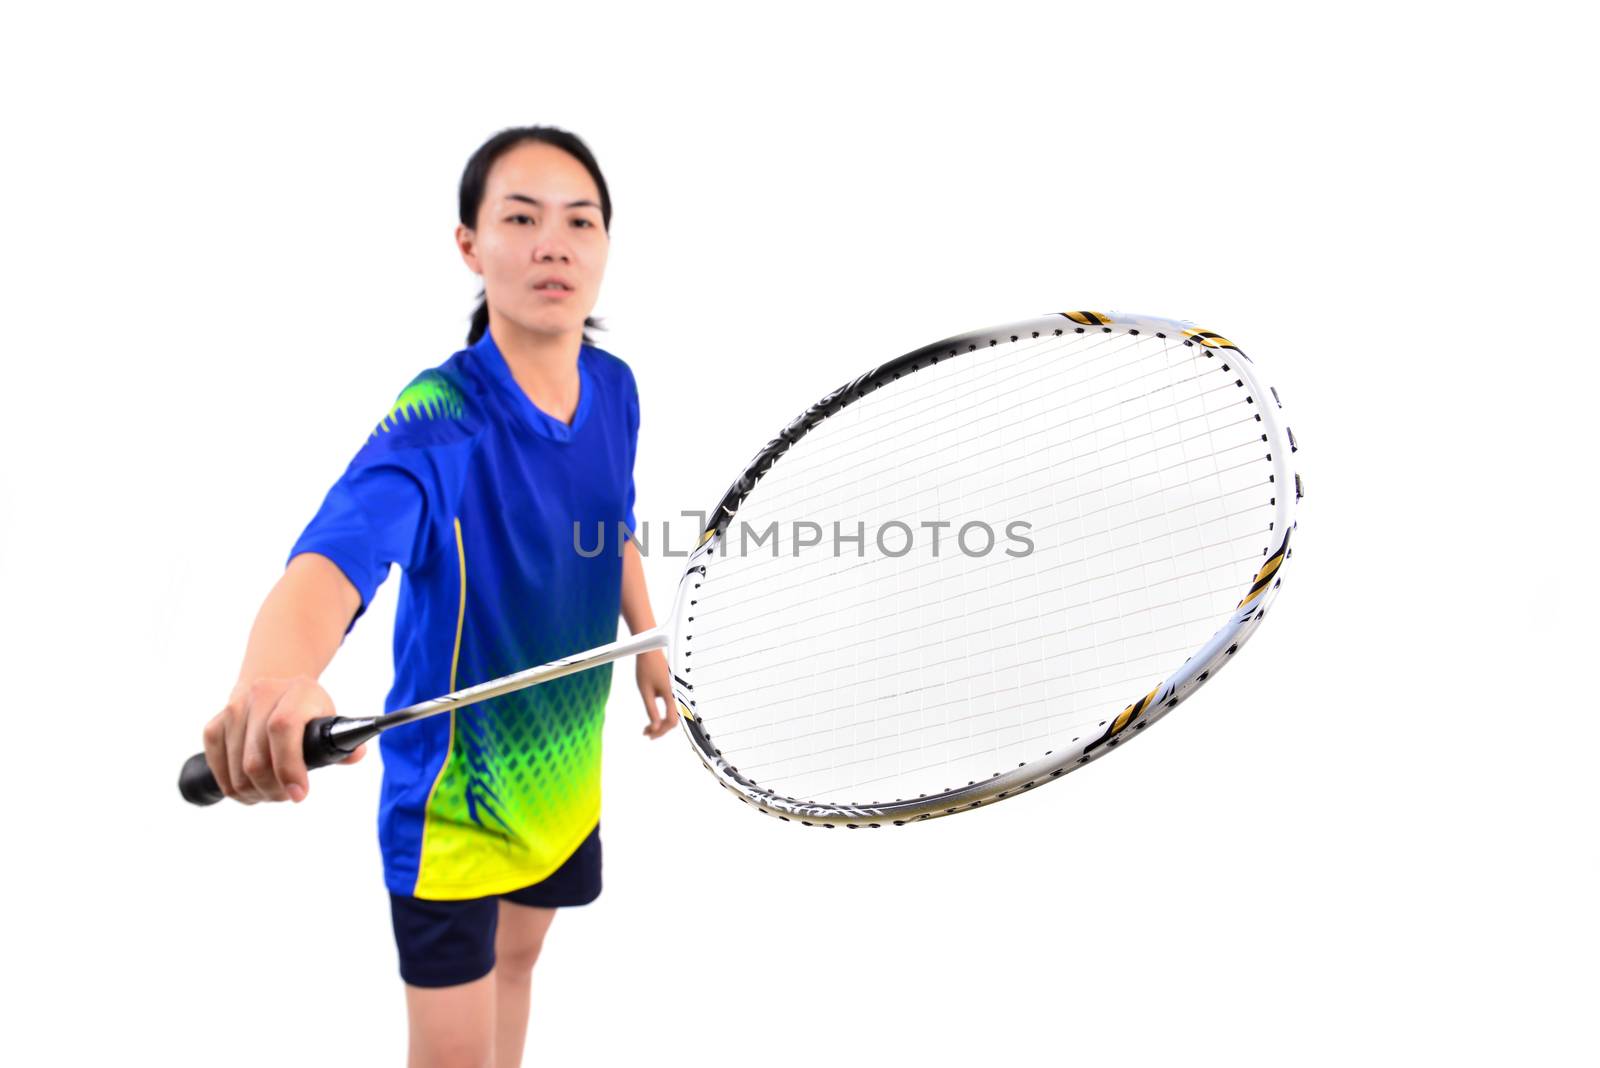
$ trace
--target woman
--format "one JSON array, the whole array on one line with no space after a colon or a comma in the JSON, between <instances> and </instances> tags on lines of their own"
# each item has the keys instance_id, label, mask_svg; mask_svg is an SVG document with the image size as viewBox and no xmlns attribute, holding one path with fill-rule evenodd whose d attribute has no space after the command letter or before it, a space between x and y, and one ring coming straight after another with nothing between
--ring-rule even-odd
<instances>
[{"instance_id":1,"label":"woman","mask_svg":"<svg viewBox=\"0 0 1600 1068\"><path fill-rule=\"evenodd\" d=\"M586 556L575 550L573 529L634 530L632 475L639 411L633 376L624 362L590 344L586 332L606 264L612 204L599 167L578 137L546 126L505 130L481 146L467 164L460 186L459 252L485 286L464 350L413 379L338 481L290 553L287 568L255 619L237 688L204 732L207 761L226 795L242 802L304 800L310 785L299 747L304 724L335 709L317 680L393 562L404 569L394 635L396 679L386 703L390 710L614 640L618 609L633 632L654 626L639 551L630 539L618 551ZM606 665L384 734L380 840L408 1006L412 1064L520 1064L529 1008L530 973L556 908L588 903L600 892L599 794L600 732L611 669ZM666 659L658 650L637 659L637 679L655 739L676 724Z\"/></svg>"}]
</instances>

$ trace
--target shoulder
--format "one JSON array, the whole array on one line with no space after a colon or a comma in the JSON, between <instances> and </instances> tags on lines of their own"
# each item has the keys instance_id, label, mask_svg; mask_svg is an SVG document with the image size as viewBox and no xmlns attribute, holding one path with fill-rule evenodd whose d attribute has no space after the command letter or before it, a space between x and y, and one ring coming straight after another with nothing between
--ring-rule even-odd
<instances>
[{"instance_id":1,"label":"shoulder","mask_svg":"<svg viewBox=\"0 0 1600 1068\"><path fill-rule=\"evenodd\" d=\"M632 370L626 362L608 351L586 343L584 349L590 355L590 371L601 380L603 386L615 389L627 396L637 397L637 386Z\"/></svg>"},{"instance_id":2,"label":"shoulder","mask_svg":"<svg viewBox=\"0 0 1600 1068\"><path fill-rule=\"evenodd\" d=\"M465 352L458 352L440 365L420 372L400 391L369 435L368 444L382 444L392 448L415 448L469 441L476 435L483 417L482 388L463 358Z\"/></svg>"},{"instance_id":3,"label":"shoulder","mask_svg":"<svg viewBox=\"0 0 1600 1068\"><path fill-rule=\"evenodd\" d=\"M444 493L459 483L475 452L484 422L482 388L456 353L442 364L414 375L388 405L349 465L347 477L363 471L371 478L374 472L400 470L431 492L430 486Z\"/></svg>"}]
</instances>

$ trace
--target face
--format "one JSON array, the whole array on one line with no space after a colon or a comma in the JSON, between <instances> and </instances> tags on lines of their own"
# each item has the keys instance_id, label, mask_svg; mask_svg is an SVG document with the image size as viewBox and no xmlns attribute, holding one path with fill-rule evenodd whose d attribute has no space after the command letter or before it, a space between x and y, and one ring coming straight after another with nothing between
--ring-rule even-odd
<instances>
[{"instance_id":1,"label":"face","mask_svg":"<svg viewBox=\"0 0 1600 1068\"><path fill-rule=\"evenodd\" d=\"M555 337L580 332L597 299L610 245L600 209L598 188L583 165L559 148L538 142L524 142L506 152L491 166L475 229L457 228L458 247L470 268L482 277L490 310L533 333Z\"/></svg>"}]
</instances>

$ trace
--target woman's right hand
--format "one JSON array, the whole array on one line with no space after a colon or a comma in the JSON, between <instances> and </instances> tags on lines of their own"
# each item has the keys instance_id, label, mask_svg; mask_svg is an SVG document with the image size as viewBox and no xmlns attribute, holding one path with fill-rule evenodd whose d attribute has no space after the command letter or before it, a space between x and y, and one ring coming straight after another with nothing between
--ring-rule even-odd
<instances>
[{"instance_id":1,"label":"woman's right hand","mask_svg":"<svg viewBox=\"0 0 1600 1068\"><path fill-rule=\"evenodd\" d=\"M289 678L267 678L240 682L234 689L225 708L208 722L203 732L205 758L224 795L247 805L262 801L304 800L310 787L303 752L304 726L312 719L335 714L332 699L315 679L305 676ZM340 763L353 764L363 757L366 749L365 744Z\"/></svg>"}]
</instances>

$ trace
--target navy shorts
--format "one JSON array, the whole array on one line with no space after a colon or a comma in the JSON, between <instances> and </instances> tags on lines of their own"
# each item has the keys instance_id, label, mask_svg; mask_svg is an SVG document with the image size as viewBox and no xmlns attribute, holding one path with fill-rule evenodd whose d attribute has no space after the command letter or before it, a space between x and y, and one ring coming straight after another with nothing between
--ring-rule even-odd
<instances>
[{"instance_id":1,"label":"navy shorts","mask_svg":"<svg viewBox=\"0 0 1600 1068\"><path fill-rule=\"evenodd\" d=\"M421 987L446 987L473 981L490 973L495 963L494 947L501 899L533 907L555 908L585 905L597 899L601 889L601 846L598 824L570 858L546 879L521 889L484 898L437 901L390 893L391 911L402 979L409 985Z\"/></svg>"}]
</instances>

